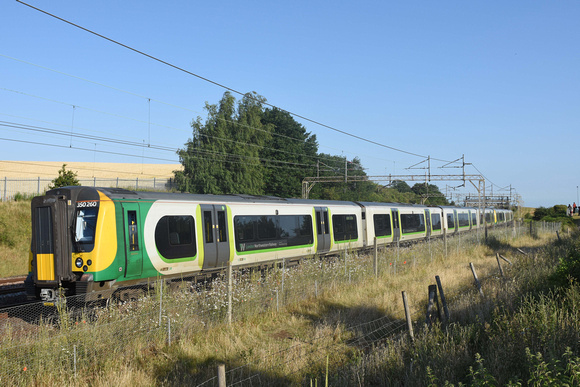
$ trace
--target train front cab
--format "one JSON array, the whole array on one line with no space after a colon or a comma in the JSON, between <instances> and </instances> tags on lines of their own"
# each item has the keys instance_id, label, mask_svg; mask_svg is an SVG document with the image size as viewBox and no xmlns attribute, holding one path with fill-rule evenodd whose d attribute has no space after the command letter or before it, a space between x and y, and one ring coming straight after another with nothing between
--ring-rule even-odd
<instances>
[{"instance_id":1,"label":"train front cab","mask_svg":"<svg viewBox=\"0 0 580 387\"><path fill-rule=\"evenodd\" d=\"M34 298L40 297L46 300L56 299L56 289L64 282L72 282L75 278L72 272L71 258L72 254L69 234L69 217L68 204L70 199L66 195L49 194L33 198L31 205L32 231L31 252L31 272L27 281L33 285L28 287L29 297Z\"/></svg>"},{"instance_id":2,"label":"train front cab","mask_svg":"<svg viewBox=\"0 0 580 387\"><path fill-rule=\"evenodd\" d=\"M33 198L31 205L32 232L30 273L26 282L28 297L51 302L59 297L77 293L93 279L91 272L99 271L112 263L116 250L114 205L107 197L94 188L80 187L64 187L48 191L46 195ZM59 294L59 289L63 289L63 294Z\"/></svg>"}]
</instances>

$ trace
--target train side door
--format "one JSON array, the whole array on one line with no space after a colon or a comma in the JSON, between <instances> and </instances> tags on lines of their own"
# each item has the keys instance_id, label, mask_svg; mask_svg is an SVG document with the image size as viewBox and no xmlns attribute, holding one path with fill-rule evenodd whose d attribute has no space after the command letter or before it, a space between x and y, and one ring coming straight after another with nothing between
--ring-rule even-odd
<instances>
[{"instance_id":1,"label":"train side door","mask_svg":"<svg viewBox=\"0 0 580 387\"><path fill-rule=\"evenodd\" d=\"M399 213L398 209L392 209L391 212L392 216L393 228L393 242L396 242L400 240L401 233L399 221Z\"/></svg>"},{"instance_id":2,"label":"train side door","mask_svg":"<svg viewBox=\"0 0 580 387\"><path fill-rule=\"evenodd\" d=\"M317 240L317 253L321 253L328 252L330 249L331 238L330 237L330 225L328 212L328 208L324 207L315 207L316 224Z\"/></svg>"},{"instance_id":3,"label":"train side door","mask_svg":"<svg viewBox=\"0 0 580 387\"><path fill-rule=\"evenodd\" d=\"M227 216L227 209L225 205L204 205L200 205L201 209L203 232L204 256L203 261L203 270L207 269L225 267L229 261L230 257L230 247L228 239L229 238Z\"/></svg>"},{"instance_id":4,"label":"train side door","mask_svg":"<svg viewBox=\"0 0 580 387\"><path fill-rule=\"evenodd\" d=\"M122 203L123 212L125 247L126 262L125 269L125 277L130 277L142 275L143 261L143 251L144 247L143 242L143 231L141 226L142 224L140 218L139 203Z\"/></svg>"},{"instance_id":5,"label":"train side door","mask_svg":"<svg viewBox=\"0 0 580 387\"><path fill-rule=\"evenodd\" d=\"M459 220L457 210L454 209L453 211L453 215L455 223L455 231L458 232L459 230Z\"/></svg>"},{"instance_id":6,"label":"train side door","mask_svg":"<svg viewBox=\"0 0 580 387\"><path fill-rule=\"evenodd\" d=\"M425 218L426 236L429 238L431 235L432 230L431 225L431 221L430 210L426 209L425 212Z\"/></svg>"}]
</instances>

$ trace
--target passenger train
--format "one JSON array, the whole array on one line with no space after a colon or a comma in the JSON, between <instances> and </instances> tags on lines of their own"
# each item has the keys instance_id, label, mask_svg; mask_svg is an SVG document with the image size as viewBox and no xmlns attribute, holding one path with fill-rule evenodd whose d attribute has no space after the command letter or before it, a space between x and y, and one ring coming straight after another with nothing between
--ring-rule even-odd
<instances>
[{"instance_id":1,"label":"passenger train","mask_svg":"<svg viewBox=\"0 0 580 387\"><path fill-rule=\"evenodd\" d=\"M184 278L206 278L222 271L229 263L235 268L254 267L263 268L285 259L291 263L306 257L335 254L345 249L362 249L373 246L376 240L379 246L401 241L411 241L459 233L480 227L484 220L476 208L454 207L429 207L421 205L293 199L245 195L211 195L141 192L112 188L75 187L56 188L32 200L32 231L30 271L26 284L28 297L53 303L60 296L83 295L87 301L114 296L124 300L131 294L122 290L135 285L143 287L153 279L162 278L168 281L178 281ZM510 210L485 209L485 222L490 225L508 222L514 218Z\"/></svg>"}]
</instances>

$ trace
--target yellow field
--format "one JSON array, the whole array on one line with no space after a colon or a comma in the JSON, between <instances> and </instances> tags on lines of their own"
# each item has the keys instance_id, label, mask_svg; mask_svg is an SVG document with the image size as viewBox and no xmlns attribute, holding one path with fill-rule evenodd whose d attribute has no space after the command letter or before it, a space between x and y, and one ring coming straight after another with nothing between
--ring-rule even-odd
<instances>
[{"instance_id":1,"label":"yellow field","mask_svg":"<svg viewBox=\"0 0 580 387\"><path fill-rule=\"evenodd\" d=\"M58 176L58 172L66 163L66 169L75 172L79 179L88 178L115 178L126 179L145 178L149 179L156 178L161 178L168 179L173 176L173 171L182 169L182 164L151 164L129 163L102 163L80 162L50 162L28 161L0 161L0 178L6 177L12 179L48 178L53 179Z\"/></svg>"}]
</instances>

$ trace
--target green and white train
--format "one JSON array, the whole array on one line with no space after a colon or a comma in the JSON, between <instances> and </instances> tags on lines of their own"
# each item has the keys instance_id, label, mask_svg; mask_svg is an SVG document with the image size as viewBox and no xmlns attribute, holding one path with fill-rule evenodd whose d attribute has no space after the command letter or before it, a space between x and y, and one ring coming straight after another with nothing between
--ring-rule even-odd
<instances>
[{"instance_id":1,"label":"green and white train","mask_svg":"<svg viewBox=\"0 0 580 387\"><path fill-rule=\"evenodd\" d=\"M261 268L269 267L284 258L289 264L311 256L333 254L345 249L362 249L372 246L376 236L379 246L400 241L410 241L467 231L479 227L483 220L477 209L460 207L433 207L403 204L310 200L243 195L210 195L139 192L113 188L65 187L52 190L32 200L32 233L30 273L26 282L29 297L53 303L59 296L84 295L86 300L108 299L113 296L123 299L133 296L130 289L138 289L160 277L168 281L208 278L220 272L229 264L236 268L250 267ZM487 224L503 223L513 220L511 211L486 209Z\"/></svg>"}]
</instances>

